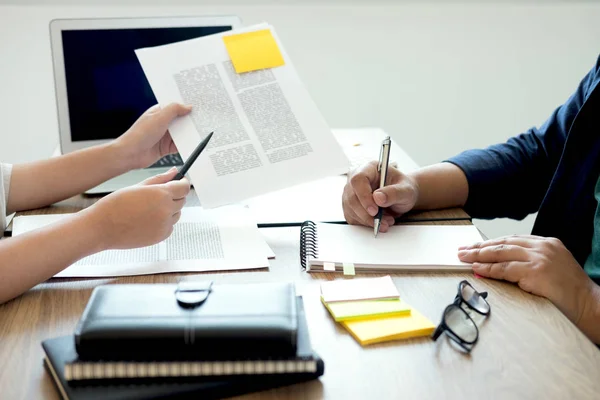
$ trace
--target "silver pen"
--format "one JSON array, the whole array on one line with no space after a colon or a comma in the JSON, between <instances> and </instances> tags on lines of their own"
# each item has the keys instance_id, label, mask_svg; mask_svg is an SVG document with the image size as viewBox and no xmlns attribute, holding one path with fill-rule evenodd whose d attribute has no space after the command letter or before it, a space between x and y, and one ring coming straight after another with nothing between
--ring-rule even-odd
<instances>
[{"instance_id":1,"label":"silver pen","mask_svg":"<svg viewBox=\"0 0 600 400\"><path fill-rule=\"evenodd\" d=\"M389 135L383 140L378 167L378 171L380 174L380 183L379 188L383 188L385 185L389 165L391 142ZM378 212L374 219L374 235L376 238L379 232L384 208L382 207L378 207Z\"/></svg>"}]
</instances>

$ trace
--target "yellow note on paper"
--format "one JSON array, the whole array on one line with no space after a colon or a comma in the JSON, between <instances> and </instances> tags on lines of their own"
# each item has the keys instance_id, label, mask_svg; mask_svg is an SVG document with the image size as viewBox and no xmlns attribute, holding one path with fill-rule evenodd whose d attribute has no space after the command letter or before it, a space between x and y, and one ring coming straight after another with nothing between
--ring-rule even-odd
<instances>
[{"instance_id":1,"label":"yellow note on paper","mask_svg":"<svg viewBox=\"0 0 600 400\"><path fill-rule=\"evenodd\" d=\"M284 65L284 60L274 37L269 29L255 31L227 36L223 36L224 43L237 73L243 73L263 69L276 67Z\"/></svg>"},{"instance_id":2,"label":"yellow note on paper","mask_svg":"<svg viewBox=\"0 0 600 400\"><path fill-rule=\"evenodd\" d=\"M356 301L327 303L321 298L323 303L333 317L336 322L369 318L377 318L389 316L408 315L411 313L411 307L399 299L387 300Z\"/></svg>"},{"instance_id":3,"label":"yellow note on paper","mask_svg":"<svg viewBox=\"0 0 600 400\"><path fill-rule=\"evenodd\" d=\"M424 336L430 336L436 328L431 321L417 311L412 308L410 316L400 316L388 317L366 320L347 321L341 322L344 326L361 345L367 345L387 341Z\"/></svg>"}]
</instances>

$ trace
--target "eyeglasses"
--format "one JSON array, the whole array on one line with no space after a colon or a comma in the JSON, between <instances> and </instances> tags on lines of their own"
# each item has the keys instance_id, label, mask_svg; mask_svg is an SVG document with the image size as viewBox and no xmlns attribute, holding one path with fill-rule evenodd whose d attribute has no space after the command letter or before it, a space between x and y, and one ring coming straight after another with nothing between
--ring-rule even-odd
<instances>
[{"instance_id":1,"label":"eyeglasses","mask_svg":"<svg viewBox=\"0 0 600 400\"><path fill-rule=\"evenodd\" d=\"M437 340L440 336L444 332L463 349L469 353L478 339L479 331L477 326L469 314L462 306L464 304L469 308L484 316L488 316L491 311L490 306L486 299L488 294L487 292L478 293L468 281L464 280L458 284L458 292L452 304L448 305L443 312L442 319L432 336L433 341Z\"/></svg>"}]
</instances>

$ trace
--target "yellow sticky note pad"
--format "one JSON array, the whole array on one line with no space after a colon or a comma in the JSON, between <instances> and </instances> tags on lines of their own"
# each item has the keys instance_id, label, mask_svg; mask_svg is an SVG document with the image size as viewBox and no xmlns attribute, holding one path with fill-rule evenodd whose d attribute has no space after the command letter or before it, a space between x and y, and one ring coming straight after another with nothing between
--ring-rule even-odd
<instances>
[{"instance_id":1,"label":"yellow sticky note pad","mask_svg":"<svg viewBox=\"0 0 600 400\"><path fill-rule=\"evenodd\" d=\"M376 318L401 315L409 315L412 308L399 299L391 300L352 301L346 302L325 303L321 297L323 303L333 317L336 322L370 318Z\"/></svg>"},{"instance_id":2,"label":"yellow sticky note pad","mask_svg":"<svg viewBox=\"0 0 600 400\"><path fill-rule=\"evenodd\" d=\"M410 315L379 318L364 320L347 321L341 322L344 326L361 345L367 345L387 341L424 336L430 336L436 328L431 321L412 308Z\"/></svg>"},{"instance_id":3,"label":"yellow sticky note pad","mask_svg":"<svg viewBox=\"0 0 600 400\"><path fill-rule=\"evenodd\" d=\"M261 30L226 36L223 36L224 43L237 73L241 73L281 66L285 64L281 53L273 35L269 29Z\"/></svg>"}]
</instances>

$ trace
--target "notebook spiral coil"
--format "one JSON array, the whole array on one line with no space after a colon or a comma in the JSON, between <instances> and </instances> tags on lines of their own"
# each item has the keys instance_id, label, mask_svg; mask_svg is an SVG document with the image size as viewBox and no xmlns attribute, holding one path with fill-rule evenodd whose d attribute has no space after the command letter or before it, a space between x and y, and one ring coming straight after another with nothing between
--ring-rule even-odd
<instances>
[{"instance_id":1,"label":"notebook spiral coil","mask_svg":"<svg viewBox=\"0 0 600 400\"><path fill-rule=\"evenodd\" d=\"M318 255L318 245L317 226L314 222L310 221L306 221L301 225L300 234L300 263L303 269L306 269L307 261L308 257L316 258Z\"/></svg>"},{"instance_id":2,"label":"notebook spiral coil","mask_svg":"<svg viewBox=\"0 0 600 400\"><path fill-rule=\"evenodd\" d=\"M81 381L103 379L121 379L197 377L222 376L265 375L276 375L310 373L315 373L318 367L316 360L306 359L297 359L295 360L218 361L190 362L83 362L72 364L66 364L64 372L67 381Z\"/></svg>"}]
</instances>

